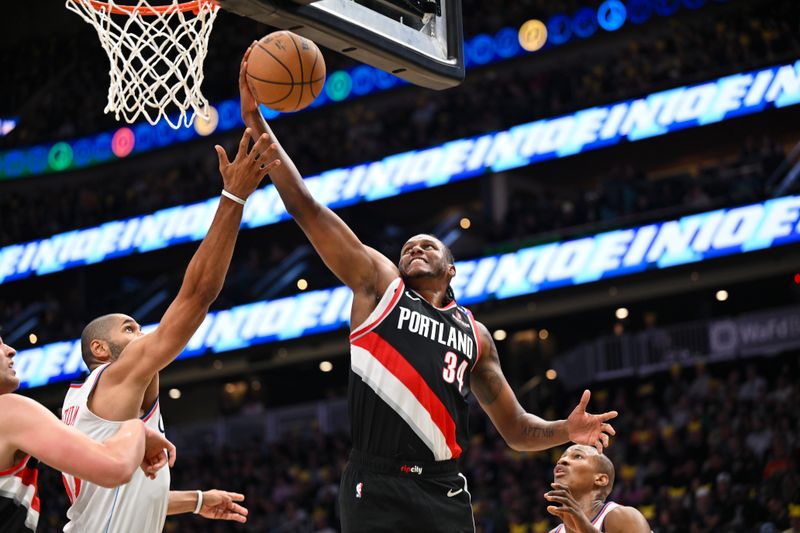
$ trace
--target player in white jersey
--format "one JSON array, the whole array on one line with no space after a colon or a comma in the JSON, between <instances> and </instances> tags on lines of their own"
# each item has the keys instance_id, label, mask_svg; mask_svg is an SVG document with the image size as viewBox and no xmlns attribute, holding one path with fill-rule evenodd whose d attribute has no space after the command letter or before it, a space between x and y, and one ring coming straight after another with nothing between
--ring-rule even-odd
<instances>
[{"instance_id":1,"label":"player in white jersey","mask_svg":"<svg viewBox=\"0 0 800 533\"><path fill-rule=\"evenodd\" d=\"M546 510L560 519L563 523L549 533L650 533L651 530L645 518L637 509L605 501L612 491L615 475L614 467L608 457L599 453L594 447L582 445L573 445L564 452L554 468L554 481L551 485L553 489L545 494L545 498L550 504Z\"/></svg>"},{"instance_id":2,"label":"player in white jersey","mask_svg":"<svg viewBox=\"0 0 800 533\"><path fill-rule=\"evenodd\" d=\"M189 264L181 288L154 331L145 336L135 320L123 314L105 315L90 322L81 335L82 356L91 374L80 387L71 387L65 399L61 419L97 441L119 428L120 421L141 416L147 426L164 431L158 403L159 372L177 357L205 318L209 307L221 290L230 263L242 216L245 201L269 171L280 163L272 157L275 149L265 134L248 150L250 133L248 129L242 137L236 158L231 164L221 146L216 146L224 187L216 213L207 234ZM64 530L68 532L155 533L162 531L167 514L194 512L207 518L246 521L247 510L235 502L244 500L243 495L221 491L169 491L170 477L168 469L162 469L152 481L135 473L130 482L114 489L106 489L70 476L65 476L72 503L68 513L69 522Z\"/></svg>"},{"instance_id":3,"label":"player in white jersey","mask_svg":"<svg viewBox=\"0 0 800 533\"><path fill-rule=\"evenodd\" d=\"M128 482L139 465L151 476L167 463L167 450L171 451L171 460L175 460L174 448L158 430L146 429L140 420L130 420L118 423L118 430L105 436L102 442L96 442L72 428L65 427L53 414L35 401L13 393L20 384L13 367L13 359L17 352L0 338L0 454L0 530L11 533L35 531L38 523L39 505L37 490L38 472L35 459L103 486L111 487Z\"/></svg>"}]
</instances>

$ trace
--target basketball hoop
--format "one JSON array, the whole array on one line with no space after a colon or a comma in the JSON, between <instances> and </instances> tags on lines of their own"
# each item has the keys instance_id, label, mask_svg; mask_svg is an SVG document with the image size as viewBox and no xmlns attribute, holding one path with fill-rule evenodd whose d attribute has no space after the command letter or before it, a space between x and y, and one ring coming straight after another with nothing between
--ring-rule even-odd
<instances>
[{"instance_id":1,"label":"basketball hoop","mask_svg":"<svg viewBox=\"0 0 800 533\"><path fill-rule=\"evenodd\" d=\"M136 5L124 5L111 0L104 2L93 0L66 0L66 7L79 15L94 27L110 62L110 83L105 113L114 113L116 119L132 123L142 115L153 126L163 117L172 128L189 127L198 113L207 119L207 99L202 95L203 65L207 50L209 36L219 7L214 0L196 0L185 2L174 0L165 5L152 5L146 0L136 0ZM168 113L174 114L173 105L180 113L175 123Z\"/></svg>"}]
</instances>

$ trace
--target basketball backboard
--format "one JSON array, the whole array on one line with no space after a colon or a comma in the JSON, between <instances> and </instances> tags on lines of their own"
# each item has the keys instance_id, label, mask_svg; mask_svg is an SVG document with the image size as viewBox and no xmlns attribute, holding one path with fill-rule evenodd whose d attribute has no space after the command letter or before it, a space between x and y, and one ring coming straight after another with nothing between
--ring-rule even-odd
<instances>
[{"instance_id":1,"label":"basketball backboard","mask_svg":"<svg viewBox=\"0 0 800 533\"><path fill-rule=\"evenodd\" d=\"M463 32L460 0L217 0L223 9L254 19L271 26L289 30L312 40L318 44L395 75L414 84L434 89L442 89L458 85L464 78Z\"/></svg>"}]
</instances>

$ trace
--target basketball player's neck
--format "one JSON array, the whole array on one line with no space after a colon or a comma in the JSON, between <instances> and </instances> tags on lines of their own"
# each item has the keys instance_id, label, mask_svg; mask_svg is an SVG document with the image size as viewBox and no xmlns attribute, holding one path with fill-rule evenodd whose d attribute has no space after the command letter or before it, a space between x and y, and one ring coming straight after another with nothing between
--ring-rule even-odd
<instances>
[{"instance_id":1,"label":"basketball player's neck","mask_svg":"<svg viewBox=\"0 0 800 533\"><path fill-rule=\"evenodd\" d=\"M579 504L585 515L589 520L593 520L603 507L605 504L605 499L598 493L594 491L590 491L584 495L575 497Z\"/></svg>"},{"instance_id":2,"label":"basketball player's neck","mask_svg":"<svg viewBox=\"0 0 800 533\"><path fill-rule=\"evenodd\" d=\"M441 286L441 282L437 280L427 280L417 278L406 282L407 286L424 298L427 302L437 307L443 307L445 304L445 299L447 290L447 286ZM437 281L437 283L430 283L430 281Z\"/></svg>"}]
</instances>

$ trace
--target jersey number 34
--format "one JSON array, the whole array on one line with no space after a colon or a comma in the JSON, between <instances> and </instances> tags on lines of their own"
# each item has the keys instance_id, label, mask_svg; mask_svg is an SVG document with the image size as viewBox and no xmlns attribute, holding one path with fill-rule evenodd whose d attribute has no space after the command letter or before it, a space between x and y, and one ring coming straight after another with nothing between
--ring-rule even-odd
<instances>
[{"instance_id":1,"label":"jersey number 34","mask_svg":"<svg viewBox=\"0 0 800 533\"><path fill-rule=\"evenodd\" d=\"M461 393L463 386L465 373L468 365L468 361L464 361L458 366L458 358L456 354L448 350L444 357L445 366L443 370L443 379L448 383L454 383L457 379L458 383L458 389Z\"/></svg>"}]
</instances>

